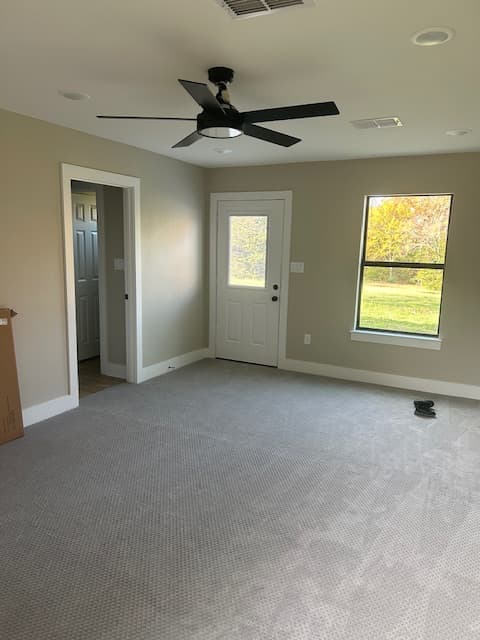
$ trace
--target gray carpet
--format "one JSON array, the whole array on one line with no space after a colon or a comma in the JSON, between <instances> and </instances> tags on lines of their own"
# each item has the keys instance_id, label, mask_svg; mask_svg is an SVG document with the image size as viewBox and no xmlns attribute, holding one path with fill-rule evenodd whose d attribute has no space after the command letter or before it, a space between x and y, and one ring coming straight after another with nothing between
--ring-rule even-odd
<instances>
[{"instance_id":1,"label":"gray carpet","mask_svg":"<svg viewBox=\"0 0 480 640\"><path fill-rule=\"evenodd\" d=\"M480 410L477 402L437 398L439 419L430 421L412 416L414 394L219 361L204 361L136 387L124 384L85 398L79 409L28 429L25 439L0 447L0 636L6 640L467 640L480 638Z\"/></svg>"}]
</instances>

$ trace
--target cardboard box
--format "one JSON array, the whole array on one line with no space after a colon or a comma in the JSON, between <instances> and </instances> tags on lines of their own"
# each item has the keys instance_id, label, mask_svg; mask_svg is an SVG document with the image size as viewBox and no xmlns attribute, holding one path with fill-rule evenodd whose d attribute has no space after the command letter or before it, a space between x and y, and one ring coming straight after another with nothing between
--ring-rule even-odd
<instances>
[{"instance_id":1,"label":"cardboard box","mask_svg":"<svg viewBox=\"0 0 480 640\"><path fill-rule=\"evenodd\" d=\"M24 435L22 413L19 390L12 326L12 319L16 314L13 310L1 308L0 311L0 444L7 442Z\"/></svg>"}]
</instances>

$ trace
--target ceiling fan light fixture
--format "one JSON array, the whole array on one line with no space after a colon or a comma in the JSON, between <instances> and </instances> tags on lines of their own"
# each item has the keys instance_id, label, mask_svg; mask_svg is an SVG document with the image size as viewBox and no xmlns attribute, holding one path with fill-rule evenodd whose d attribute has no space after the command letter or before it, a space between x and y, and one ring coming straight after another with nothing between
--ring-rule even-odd
<instances>
[{"instance_id":1,"label":"ceiling fan light fixture","mask_svg":"<svg viewBox=\"0 0 480 640\"><path fill-rule=\"evenodd\" d=\"M231 127L221 126L215 127L206 127L199 130L198 133L204 137L220 139L227 139L234 138L240 136L243 132L239 129Z\"/></svg>"}]
</instances>

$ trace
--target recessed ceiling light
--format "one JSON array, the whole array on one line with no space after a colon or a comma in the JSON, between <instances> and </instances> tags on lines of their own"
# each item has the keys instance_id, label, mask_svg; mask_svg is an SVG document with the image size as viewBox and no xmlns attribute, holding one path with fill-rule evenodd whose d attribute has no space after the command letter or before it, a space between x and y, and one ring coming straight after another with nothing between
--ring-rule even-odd
<instances>
[{"instance_id":1,"label":"recessed ceiling light","mask_svg":"<svg viewBox=\"0 0 480 640\"><path fill-rule=\"evenodd\" d=\"M454 130L450 130L446 131L446 135L453 136L463 136L468 134L471 133L471 129L456 129Z\"/></svg>"},{"instance_id":2,"label":"recessed ceiling light","mask_svg":"<svg viewBox=\"0 0 480 640\"><path fill-rule=\"evenodd\" d=\"M215 148L214 151L219 154L223 155L232 153L232 149L227 149Z\"/></svg>"},{"instance_id":3,"label":"recessed ceiling light","mask_svg":"<svg viewBox=\"0 0 480 640\"><path fill-rule=\"evenodd\" d=\"M59 94L65 98L74 101L83 101L88 100L90 99L90 95L86 93L82 92L74 91L69 91L59 90Z\"/></svg>"},{"instance_id":4,"label":"recessed ceiling light","mask_svg":"<svg viewBox=\"0 0 480 640\"><path fill-rule=\"evenodd\" d=\"M452 28L446 27L431 27L420 30L411 37L411 41L418 46L435 46L443 44L451 40L454 36L455 32Z\"/></svg>"}]
</instances>

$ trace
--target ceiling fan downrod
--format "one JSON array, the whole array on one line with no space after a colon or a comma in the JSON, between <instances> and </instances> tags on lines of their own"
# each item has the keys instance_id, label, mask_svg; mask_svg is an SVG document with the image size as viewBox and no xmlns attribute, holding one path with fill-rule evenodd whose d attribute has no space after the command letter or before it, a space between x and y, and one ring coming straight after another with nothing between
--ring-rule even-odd
<instances>
[{"instance_id":1,"label":"ceiling fan downrod","mask_svg":"<svg viewBox=\"0 0 480 640\"><path fill-rule=\"evenodd\" d=\"M234 73L233 69L225 67L213 67L208 70L208 75L209 81L217 87L218 91L216 95L216 99L227 108L235 109L231 103L228 88L228 84L232 83L234 78Z\"/></svg>"}]
</instances>

